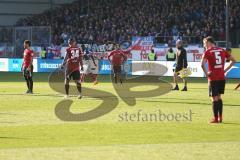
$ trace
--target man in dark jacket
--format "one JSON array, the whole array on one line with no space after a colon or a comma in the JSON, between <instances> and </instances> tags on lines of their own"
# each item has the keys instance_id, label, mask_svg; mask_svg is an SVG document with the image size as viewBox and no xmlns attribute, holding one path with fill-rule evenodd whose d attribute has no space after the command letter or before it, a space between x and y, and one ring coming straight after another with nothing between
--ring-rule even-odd
<instances>
[{"instance_id":1,"label":"man in dark jacket","mask_svg":"<svg viewBox=\"0 0 240 160\"><path fill-rule=\"evenodd\" d=\"M176 85L174 89L172 90L179 90L179 88L177 78L179 74L179 73L182 69L186 69L188 65L187 58L187 53L183 46L183 44L181 40L177 40L176 44L177 52L176 56L177 58L176 66L174 76L174 82ZM183 91L187 91L187 82L186 78L183 78L184 86L185 87L181 90Z\"/></svg>"}]
</instances>

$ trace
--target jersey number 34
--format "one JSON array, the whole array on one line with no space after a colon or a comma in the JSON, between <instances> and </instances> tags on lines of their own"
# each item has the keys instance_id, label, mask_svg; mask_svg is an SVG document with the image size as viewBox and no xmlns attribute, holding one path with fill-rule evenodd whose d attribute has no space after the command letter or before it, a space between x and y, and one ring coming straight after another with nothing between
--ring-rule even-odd
<instances>
[{"instance_id":1,"label":"jersey number 34","mask_svg":"<svg viewBox=\"0 0 240 160\"><path fill-rule=\"evenodd\" d=\"M71 59L79 58L79 50L71 50Z\"/></svg>"}]
</instances>

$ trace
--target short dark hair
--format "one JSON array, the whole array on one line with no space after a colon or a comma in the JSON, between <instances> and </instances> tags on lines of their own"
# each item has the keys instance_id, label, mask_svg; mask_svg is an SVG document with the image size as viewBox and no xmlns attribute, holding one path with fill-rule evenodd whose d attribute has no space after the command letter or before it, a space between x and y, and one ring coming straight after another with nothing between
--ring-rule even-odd
<instances>
[{"instance_id":1,"label":"short dark hair","mask_svg":"<svg viewBox=\"0 0 240 160\"><path fill-rule=\"evenodd\" d=\"M233 50L230 48L226 48L226 52L227 51L231 52Z\"/></svg>"},{"instance_id":2,"label":"short dark hair","mask_svg":"<svg viewBox=\"0 0 240 160\"><path fill-rule=\"evenodd\" d=\"M207 42L209 42L215 44L214 38L210 36L207 37L203 39Z\"/></svg>"},{"instance_id":3,"label":"short dark hair","mask_svg":"<svg viewBox=\"0 0 240 160\"><path fill-rule=\"evenodd\" d=\"M29 45L30 47L31 45L31 41L29 40L25 40L24 43Z\"/></svg>"}]
</instances>

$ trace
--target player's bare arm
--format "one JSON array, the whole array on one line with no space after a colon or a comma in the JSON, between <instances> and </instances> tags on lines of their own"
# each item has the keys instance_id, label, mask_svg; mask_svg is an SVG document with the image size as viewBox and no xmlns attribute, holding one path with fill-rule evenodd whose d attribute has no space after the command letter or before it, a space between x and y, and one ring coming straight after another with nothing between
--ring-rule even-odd
<instances>
[{"instance_id":1,"label":"player's bare arm","mask_svg":"<svg viewBox=\"0 0 240 160\"><path fill-rule=\"evenodd\" d=\"M231 54L230 57L227 59L230 60L230 64L225 68L224 72L227 73L225 72L229 71L229 69L231 69L236 62L236 60Z\"/></svg>"},{"instance_id":2,"label":"player's bare arm","mask_svg":"<svg viewBox=\"0 0 240 160\"><path fill-rule=\"evenodd\" d=\"M210 76L211 75L210 71L209 73L206 67L207 59L203 58L202 58L201 62L201 66L206 76Z\"/></svg>"},{"instance_id":3,"label":"player's bare arm","mask_svg":"<svg viewBox=\"0 0 240 160\"><path fill-rule=\"evenodd\" d=\"M108 61L111 62L110 58L112 55L112 51L108 56Z\"/></svg>"},{"instance_id":4,"label":"player's bare arm","mask_svg":"<svg viewBox=\"0 0 240 160\"><path fill-rule=\"evenodd\" d=\"M131 49L132 51L134 47L140 44L141 40L139 38L135 43L128 48L124 50L122 50L125 55L129 55L131 51Z\"/></svg>"},{"instance_id":5,"label":"player's bare arm","mask_svg":"<svg viewBox=\"0 0 240 160\"><path fill-rule=\"evenodd\" d=\"M31 56L31 58L30 63L28 67L28 71L31 71L31 67L33 63L33 56Z\"/></svg>"}]
</instances>

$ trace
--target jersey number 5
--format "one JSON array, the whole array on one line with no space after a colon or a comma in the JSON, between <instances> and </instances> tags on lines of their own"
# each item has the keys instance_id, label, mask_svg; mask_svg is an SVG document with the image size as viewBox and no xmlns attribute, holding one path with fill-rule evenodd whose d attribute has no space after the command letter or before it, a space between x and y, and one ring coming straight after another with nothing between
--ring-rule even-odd
<instances>
[{"instance_id":1,"label":"jersey number 5","mask_svg":"<svg viewBox=\"0 0 240 160\"><path fill-rule=\"evenodd\" d=\"M220 53L221 52L213 52L215 53L216 65L221 65L222 63L222 59Z\"/></svg>"}]
</instances>

